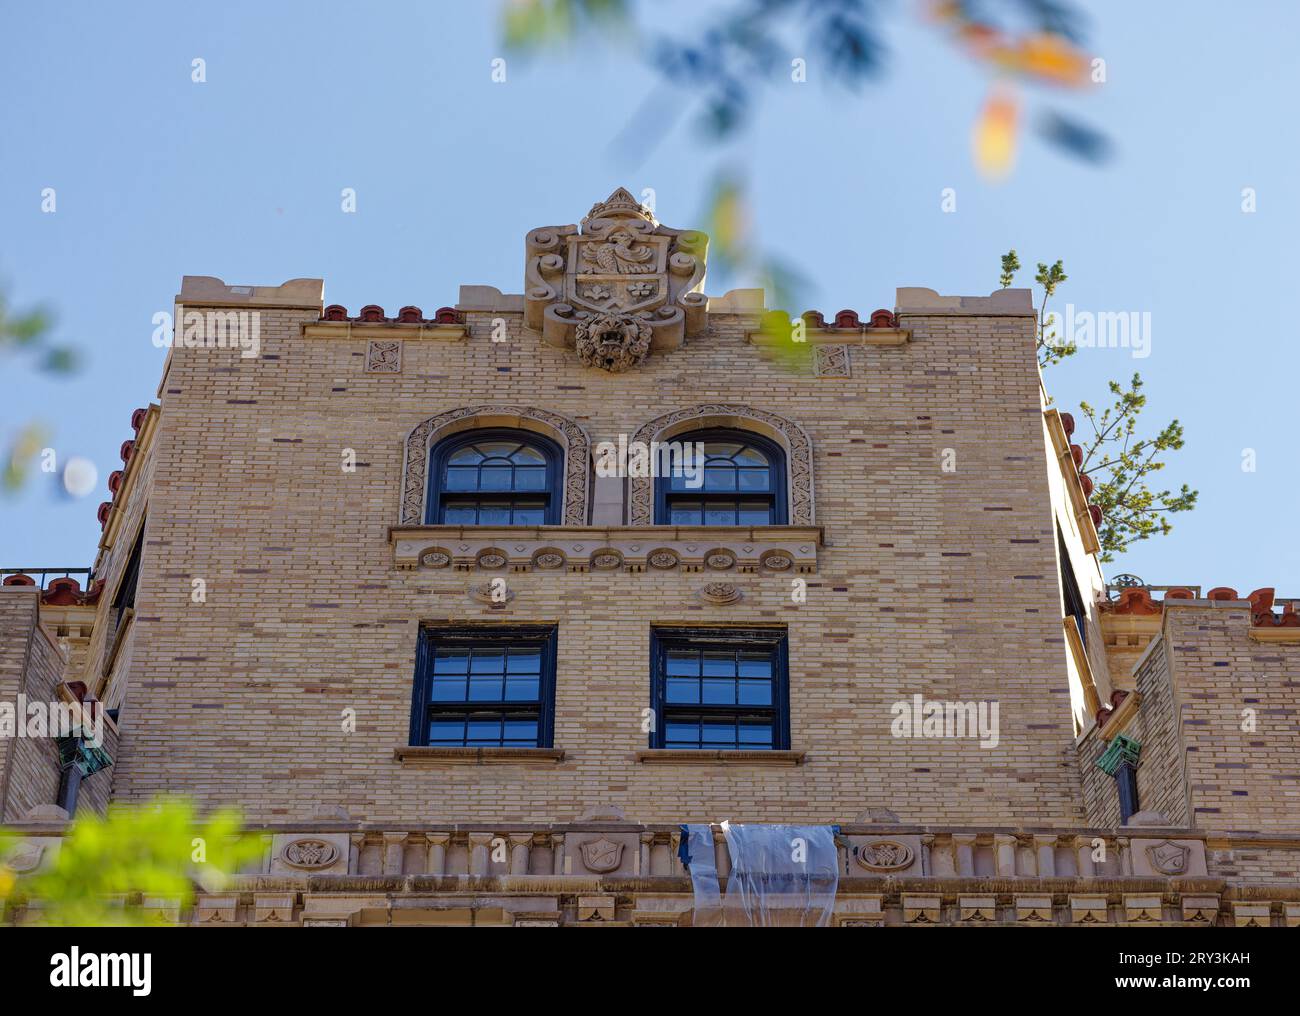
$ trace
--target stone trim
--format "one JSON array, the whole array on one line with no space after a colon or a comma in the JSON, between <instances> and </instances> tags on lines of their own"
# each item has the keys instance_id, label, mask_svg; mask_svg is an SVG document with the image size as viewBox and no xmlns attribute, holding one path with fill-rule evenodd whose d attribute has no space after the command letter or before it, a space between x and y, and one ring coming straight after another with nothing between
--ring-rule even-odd
<instances>
[{"instance_id":1,"label":"stone trim","mask_svg":"<svg viewBox=\"0 0 1300 1016\"><path fill-rule=\"evenodd\" d=\"M704 764L749 765L785 767L800 765L804 760L806 752L796 750L753 750L733 749L711 750L675 749L642 749L635 753L636 761L645 764Z\"/></svg>"},{"instance_id":2,"label":"stone trim","mask_svg":"<svg viewBox=\"0 0 1300 1016\"><path fill-rule=\"evenodd\" d=\"M820 527L796 526L738 527L588 527L566 526L514 527L396 526L389 528L394 567L401 569L429 568L497 573L534 571L609 572L670 571L728 573L815 573L823 537Z\"/></svg>"},{"instance_id":3,"label":"stone trim","mask_svg":"<svg viewBox=\"0 0 1300 1016\"><path fill-rule=\"evenodd\" d=\"M752 431L775 439L785 450L788 481L788 517L790 526L813 526L814 520L812 445L809 436L798 424L767 411L736 404L705 404L678 410L665 414L643 425L632 438L633 443L665 440L683 431L709 427L728 427ZM629 482L628 520L631 526L649 526L653 524L654 482L652 477L630 477Z\"/></svg>"},{"instance_id":4,"label":"stone trim","mask_svg":"<svg viewBox=\"0 0 1300 1016\"><path fill-rule=\"evenodd\" d=\"M430 765L541 764L546 765L558 763L565 759L564 749L542 748L510 748L405 746L394 749L394 759L405 765Z\"/></svg>"},{"instance_id":5,"label":"stone trim","mask_svg":"<svg viewBox=\"0 0 1300 1016\"><path fill-rule=\"evenodd\" d=\"M403 525L422 525L425 519L427 492L427 475L432 447L441 438L464 430L488 427L511 427L534 431L557 440L565 453L561 515L566 525L583 526L587 521L591 482L591 446L589 437L575 421L550 411L523 406L490 404L466 407L447 411L421 421L409 433L404 447L402 492L398 522Z\"/></svg>"}]
</instances>

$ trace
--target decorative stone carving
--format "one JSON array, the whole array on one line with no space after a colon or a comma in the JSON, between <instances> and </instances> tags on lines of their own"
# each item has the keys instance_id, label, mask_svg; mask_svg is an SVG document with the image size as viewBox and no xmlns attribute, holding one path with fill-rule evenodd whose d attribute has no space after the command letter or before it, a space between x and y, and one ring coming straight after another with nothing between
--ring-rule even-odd
<instances>
[{"instance_id":1,"label":"decorative stone carving","mask_svg":"<svg viewBox=\"0 0 1300 1016\"><path fill-rule=\"evenodd\" d=\"M703 427L710 418L721 418L725 421L739 420L739 425L743 427L746 420L762 424L765 430L776 435L785 450L789 480L789 525L812 526L814 517L811 440L799 425L769 412L741 405L709 404L678 410L659 417L642 426L633 437L631 443L663 440L665 432L678 430L689 421L700 421ZM629 519L631 525L650 525L653 521L653 477L629 477Z\"/></svg>"},{"instance_id":2,"label":"decorative stone carving","mask_svg":"<svg viewBox=\"0 0 1300 1016\"><path fill-rule=\"evenodd\" d=\"M1017 922L1030 924L1047 923L1053 923L1051 896L1018 894L1015 897L1016 917Z\"/></svg>"},{"instance_id":3,"label":"decorative stone carving","mask_svg":"<svg viewBox=\"0 0 1300 1016\"><path fill-rule=\"evenodd\" d=\"M817 377L840 377L847 378L851 376L850 351L847 345L819 345L813 345L814 365L814 372Z\"/></svg>"},{"instance_id":4,"label":"decorative stone carving","mask_svg":"<svg viewBox=\"0 0 1300 1016\"><path fill-rule=\"evenodd\" d=\"M914 859L914 851L906 844L890 840L881 840L864 845L857 850L856 857L858 864L869 871L878 872L890 872L902 870L910 866Z\"/></svg>"},{"instance_id":5,"label":"decorative stone carving","mask_svg":"<svg viewBox=\"0 0 1300 1016\"><path fill-rule=\"evenodd\" d=\"M764 555L760 560L761 567L774 571L784 571L790 569L793 565L793 559L788 555L779 551L770 551Z\"/></svg>"},{"instance_id":6,"label":"decorative stone carving","mask_svg":"<svg viewBox=\"0 0 1300 1016\"><path fill-rule=\"evenodd\" d=\"M906 893L902 893L902 900L905 924L921 924L938 925L941 921L941 897Z\"/></svg>"},{"instance_id":7,"label":"decorative stone carving","mask_svg":"<svg viewBox=\"0 0 1300 1016\"><path fill-rule=\"evenodd\" d=\"M220 924L233 924L237 919L238 895L222 896L200 895L195 899L195 921L199 923Z\"/></svg>"},{"instance_id":8,"label":"decorative stone carving","mask_svg":"<svg viewBox=\"0 0 1300 1016\"><path fill-rule=\"evenodd\" d=\"M820 534L812 528L766 527L759 533L738 526L730 535L715 530L698 532L707 540L691 539L697 534L680 527L621 528L607 530L595 544L588 529L549 527L526 528L479 527L478 531L457 526L395 527L391 535L394 566L400 569L424 568L499 574L506 570L523 573L533 569L608 572L621 569L629 573L680 569L691 572L710 570L720 579L736 574L816 573ZM727 554L727 561L715 556Z\"/></svg>"},{"instance_id":9,"label":"decorative stone carving","mask_svg":"<svg viewBox=\"0 0 1300 1016\"><path fill-rule=\"evenodd\" d=\"M642 363L650 352L652 330L644 320L628 315L602 314L578 323L575 330L576 350L580 360L586 366L597 367L613 373L621 373Z\"/></svg>"},{"instance_id":10,"label":"decorative stone carving","mask_svg":"<svg viewBox=\"0 0 1300 1016\"><path fill-rule=\"evenodd\" d=\"M309 870L328 868L335 864L340 858L339 848L327 840L311 838L296 839L285 845L281 852L281 861L294 868Z\"/></svg>"},{"instance_id":11,"label":"decorative stone carving","mask_svg":"<svg viewBox=\"0 0 1300 1016\"><path fill-rule=\"evenodd\" d=\"M499 579L489 582L471 586L468 591L471 598L479 602L494 605L501 605L511 602L515 597L515 592L506 585L504 579Z\"/></svg>"},{"instance_id":12,"label":"decorative stone carving","mask_svg":"<svg viewBox=\"0 0 1300 1016\"><path fill-rule=\"evenodd\" d=\"M593 554L590 561L590 568L597 570L610 570L618 568L623 564L623 558L621 554L613 550L605 550Z\"/></svg>"},{"instance_id":13,"label":"decorative stone carving","mask_svg":"<svg viewBox=\"0 0 1300 1016\"><path fill-rule=\"evenodd\" d=\"M566 561L565 555L561 552L553 550L545 550L534 554L532 561L535 568L542 570L552 570L562 568Z\"/></svg>"},{"instance_id":14,"label":"decorative stone carving","mask_svg":"<svg viewBox=\"0 0 1300 1016\"><path fill-rule=\"evenodd\" d=\"M959 921L966 924L991 923L997 921L996 900L995 896L979 896L969 897L963 896L958 899Z\"/></svg>"},{"instance_id":15,"label":"decorative stone carving","mask_svg":"<svg viewBox=\"0 0 1300 1016\"><path fill-rule=\"evenodd\" d=\"M1146 854L1153 868L1165 875L1178 875L1186 872L1191 851L1188 847L1176 844L1169 840L1165 840L1158 844L1151 845L1146 848Z\"/></svg>"},{"instance_id":16,"label":"decorative stone carving","mask_svg":"<svg viewBox=\"0 0 1300 1016\"><path fill-rule=\"evenodd\" d=\"M494 419L505 417L538 423L565 448L562 518L565 525L584 526L587 521L591 464L590 439L578 424L558 414L544 410L514 405L478 405L459 408L429 418L416 425L407 437L404 452L403 482L399 521L402 525L419 525L425 522L428 471L431 447L445 431L475 417Z\"/></svg>"},{"instance_id":17,"label":"decorative stone carving","mask_svg":"<svg viewBox=\"0 0 1300 1016\"><path fill-rule=\"evenodd\" d=\"M526 326L541 333L545 342L561 348L577 348L584 363L612 371L625 370L642 361L651 349L661 352L678 348L686 336L699 334L706 326L707 299L702 291L708 238L702 233L665 227L625 189L619 187L606 201L595 204L581 224L538 228L527 235L524 302ZM640 355L612 351L632 344L635 333L635 346L647 343ZM620 339L597 338L616 333ZM609 322L620 322L616 330Z\"/></svg>"},{"instance_id":18,"label":"decorative stone carving","mask_svg":"<svg viewBox=\"0 0 1300 1016\"><path fill-rule=\"evenodd\" d=\"M589 871L603 873L613 871L620 866L625 844L611 840L604 836L585 842L580 847L583 862Z\"/></svg>"},{"instance_id":19,"label":"decorative stone carving","mask_svg":"<svg viewBox=\"0 0 1300 1016\"><path fill-rule=\"evenodd\" d=\"M1197 926L1213 926L1217 921L1220 903L1219 896L1187 896L1182 898L1182 912L1184 922Z\"/></svg>"},{"instance_id":20,"label":"decorative stone carving","mask_svg":"<svg viewBox=\"0 0 1300 1016\"><path fill-rule=\"evenodd\" d=\"M606 922L615 920L616 905L615 896L579 896L577 900L577 918L578 922L597 921L602 921Z\"/></svg>"},{"instance_id":21,"label":"decorative stone carving","mask_svg":"<svg viewBox=\"0 0 1300 1016\"><path fill-rule=\"evenodd\" d=\"M400 373L402 368L402 341L372 340L368 342L366 369L366 373Z\"/></svg>"},{"instance_id":22,"label":"decorative stone carving","mask_svg":"<svg viewBox=\"0 0 1300 1016\"><path fill-rule=\"evenodd\" d=\"M716 605L729 605L740 601L743 597L741 590L731 583L723 582L712 582L701 588L700 595L706 602Z\"/></svg>"},{"instance_id":23,"label":"decorative stone carving","mask_svg":"<svg viewBox=\"0 0 1300 1016\"><path fill-rule=\"evenodd\" d=\"M36 870L40 865L45 853L45 845L31 842L19 842L4 860L4 865L17 874L29 873Z\"/></svg>"},{"instance_id":24,"label":"decorative stone carving","mask_svg":"<svg viewBox=\"0 0 1300 1016\"><path fill-rule=\"evenodd\" d=\"M1124 895L1125 916L1129 923L1159 923L1162 918L1162 902L1160 894L1128 893Z\"/></svg>"},{"instance_id":25,"label":"decorative stone carving","mask_svg":"<svg viewBox=\"0 0 1300 1016\"><path fill-rule=\"evenodd\" d=\"M1108 923L1108 906L1106 896L1097 894L1072 894L1069 898L1072 923L1085 925L1102 924Z\"/></svg>"}]
</instances>

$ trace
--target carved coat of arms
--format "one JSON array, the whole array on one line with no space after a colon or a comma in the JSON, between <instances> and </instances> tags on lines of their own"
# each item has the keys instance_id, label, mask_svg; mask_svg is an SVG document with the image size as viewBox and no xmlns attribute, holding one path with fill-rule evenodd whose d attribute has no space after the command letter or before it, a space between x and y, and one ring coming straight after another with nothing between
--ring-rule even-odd
<instances>
[{"instance_id":1,"label":"carved coat of arms","mask_svg":"<svg viewBox=\"0 0 1300 1016\"><path fill-rule=\"evenodd\" d=\"M705 328L706 299L703 292L707 239L703 233L666 228L624 188L617 189L606 201L595 204L579 226L543 227L528 234L525 288L525 322L553 346L576 348L584 363L610 371L625 370L641 362L652 351L676 349L686 337Z\"/></svg>"},{"instance_id":2,"label":"carved coat of arms","mask_svg":"<svg viewBox=\"0 0 1300 1016\"><path fill-rule=\"evenodd\" d=\"M612 841L605 837L601 837L582 844L580 849L583 861L588 870L597 873L605 873L617 869L621 863L625 843Z\"/></svg>"},{"instance_id":3,"label":"carved coat of arms","mask_svg":"<svg viewBox=\"0 0 1300 1016\"><path fill-rule=\"evenodd\" d=\"M1166 840L1146 848L1147 855L1150 862L1157 871L1167 875L1176 875L1186 872L1191 848Z\"/></svg>"}]
</instances>

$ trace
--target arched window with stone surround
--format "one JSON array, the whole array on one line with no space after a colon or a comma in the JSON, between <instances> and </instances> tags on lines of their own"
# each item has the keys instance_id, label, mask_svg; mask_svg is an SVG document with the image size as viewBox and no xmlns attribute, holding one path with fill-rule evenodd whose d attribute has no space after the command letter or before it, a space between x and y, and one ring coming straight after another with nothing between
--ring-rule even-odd
<instances>
[{"instance_id":1,"label":"arched window with stone surround","mask_svg":"<svg viewBox=\"0 0 1300 1016\"><path fill-rule=\"evenodd\" d=\"M709 428L676 435L671 439L689 449L699 449L702 454L691 474L661 476L656 479L655 523L664 525L727 526L780 525L787 523L786 472L784 452L776 442L753 432L728 428Z\"/></svg>"},{"instance_id":2,"label":"arched window with stone surround","mask_svg":"<svg viewBox=\"0 0 1300 1016\"><path fill-rule=\"evenodd\" d=\"M556 443L532 431L498 428L468 430L442 440L432 448L426 524L441 525L492 526L530 526L556 524L560 522L563 452Z\"/></svg>"},{"instance_id":3,"label":"arched window with stone surround","mask_svg":"<svg viewBox=\"0 0 1300 1016\"><path fill-rule=\"evenodd\" d=\"M448 504L457 503L460 510L452 515L469 519L469 504L476 495L512 495L496 499L510 502L511 524L587 525L591 467L590 439L577 422L549 410L512 404L482 404L446 410L416 423L405 439L401 493L398 520L402 526L438 525L444 516L441 498L446 493ZM539 490L526 488L537 483L535 456L521 444L546 456L545 521L535 524L536 505L526 503L531 495L536 502ZM464 451L455 463L446 460L454 453L485 439L490 432L506 432L519 441L511 448ZM443 490L448 479L445 468L465 469L450 476L452 481L466 489ZM510 490L492 490L493 485L504 486L508 467ZM468 489L474 467L472 481L479 489ZM489 518L505 517L489 510Z\"/></svg>"},{"instance_id":4,"label":"arched window with stone surround","mask_svg":"<svg viewBox=\"0 0 1300 1016\"><path fill-rule=\"evenodd\" d=\"M755 488L760 484L758 471L741 478L746 469L760 470L760 455L767 458L769 473L769 491L750 490L752 506L739 497L725 499L733 502L734 525L772 524L805 527L815 526L811 438L798 423L758 408L736 404L709 403L674 410L645 423L635 433L630 444L652 448L666 443L693 440L701 434L720 433L730 436L732 445L739 441L742 450L713 460L718 489L705 492L719 495L716 519L721 520L725 510L722 487L731 481L726 471L734 469L737 486L743 482ZM669 489L660 480L646 476L631 476L628 480L627 522L633 526L661 524L672 516L667 506ZM768 524L741 520L759 517L759 500L769 505ZM694 510L678 505L681 519ZM700 517L707 518L708 510L701 501Z\"/></svg>"}]
</instances>

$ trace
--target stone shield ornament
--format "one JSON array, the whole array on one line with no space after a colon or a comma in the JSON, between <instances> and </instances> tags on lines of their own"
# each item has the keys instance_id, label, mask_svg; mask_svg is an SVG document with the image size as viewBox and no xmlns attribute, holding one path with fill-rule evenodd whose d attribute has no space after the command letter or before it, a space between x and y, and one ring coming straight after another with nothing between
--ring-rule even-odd
<instances>
[{"instance_id":1,"label":"stone shield ornament","mask_svg":"<svg viewBox=\"0 0 1300 1016\"><path fill-rule=\"evenodd\" d=\"M605 837L601 837L582 844L580 849L583 861L588 870L597 873L606 873L617 869L621 863L624 847L624 843L612 841Z\"/></svg>"},{"instance_id":2,"label":"stone shield ornament","mask_svg":"<svg viewBox=\"0 0 1300 1016\"><path fill-rule=\"evenodd\" d=\"M526 326L541 333L546 343L562 348L574 348L584 324L590 350L593 323L603 321L594 334L611 336L608 319L638 321L636 342L642 341L641 325L649 332L649 347L659 352L678 348L687 336L700 334L707 326L707 299L703 293L707 240L703 233L666 227L626 189L618 188L604 201L594 205L579 225L543 227L532 231L527 236L524 296ZM593 364L604 369L626 369L632 362L618 368L605 366L603 358L595 357ZM615 356L611 362L622 364L624 359Z\"/></svg>"},{"instance_id":3,"label":"stone shield ornament","mask_svg":"<svg viewBox=\"0 0 1300 1016\"><path fill-rule=\"evenodd\" d=\"M1190 853L1190 848L1166 840L1158 844L1147 847L1147 856L1153 868L1166 875L1177 875L1186 872Z\"/></svg>"}]
</instances>

